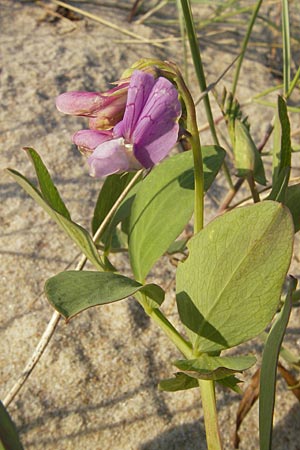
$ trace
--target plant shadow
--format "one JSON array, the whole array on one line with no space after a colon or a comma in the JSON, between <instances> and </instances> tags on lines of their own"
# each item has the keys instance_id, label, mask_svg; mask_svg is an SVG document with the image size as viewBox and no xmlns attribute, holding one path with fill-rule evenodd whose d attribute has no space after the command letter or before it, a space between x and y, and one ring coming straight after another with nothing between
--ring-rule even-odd
<instances>
[{"instance_id":1,"label":"plant shadow","mask_svg":"<svg viewBox=\"0 0 300 450\"><path fill-rule=\"evenodd\" d=\"M202 450L206 450L206 442L204 429L202 425L197 422L191 422L179 426L173 427L161 434L154 439L148 441L140 446L137 450L195 450L193 449Z\"/></svg>"}]
</instances>

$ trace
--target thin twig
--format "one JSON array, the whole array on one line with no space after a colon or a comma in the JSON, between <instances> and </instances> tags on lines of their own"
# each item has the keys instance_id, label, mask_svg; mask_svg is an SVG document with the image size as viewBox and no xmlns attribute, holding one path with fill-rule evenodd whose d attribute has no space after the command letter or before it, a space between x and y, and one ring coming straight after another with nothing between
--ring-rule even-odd
<instances>
[{"instance_id":1,"label":"thin twig","mask_svg":"<svg viewBox=\"0 0 300 450\"><path fill-rule=\"evenodd\" d=\"M3 400L3 404L6 408L19 392L43 354L49 343L53 335L61 317L59 313L55 311L52 316L38 344L29 360L15 384ZM122 193L116 201L107 215L101 224L93 237L93 242L97 241L103 232L106 226L119 206L135 183L143 171L139 170L125 188ZM76 266L75 270L79 271L83 269L86 263L87 259L84 254Z\"/></svg>"},{"instance_id":2,"label":"thin twig","mask_svg":"<svg viewBox=\"0 0 300 450\"><path fill-rule=\"evenodd\" d=\"M238 59L240 56L240 54L238 54L233 60L226 68L217 79L217 80L208 85L205 91L202 91L199 97L196 99L195 104L196 105L198 105L209 92L216 87L216 86L224 77L232 67Z\"/></svg>"},{"instance_id":3,"label":"thin twig","mask_svg":"<svg viewBox=\"0 0 300 450\"><path fill-rule=\"evenodd\" d=\"M141 0L135 0L128 17L128 22L132 22L133 18L135 15L137 11L139 4Z\"/></svg>"},{"instance_id":4,"label":"thin twig","mask_svg":"<svg viewBox=\"0 0 300 450\"><path fill-rule=\"evenodd\" d=\"M136 21L137 24L142 24L152 15L158 11L165 6L168 2L168 0L163 0L154 7L146 12L141 18Z\"/></svg>"},{"instance_id":5,"label":"thin twig","mask_svg":"<svg viewBox=\"0 0 300 450\"><path fill-rule=\"evenodd\" d=\"M3 404L6 408L12 401L21 389L39 360L44 352L53 335L61 316L57 311L55 311L44 332L41 339L36 347L34 352L21 374L13 387L6 396L3 401Z\"/></svg>"},{"instance_id":6,"label":"thin twig","mask_svg":"<svg viewBox=\"0 0 300 450\"><path fill-rule=\"evenodd\" d=\"M233 205L227 208L229 210L235 209L235 208L240 206L246 204L253 199L252 195L250 195L246 197L237 202ZM263 188L258 192L261 197L261 194L263 194L263 195L268 191L272 189L272 185L269 185ZM264 198L265 200L265 195Z\"/></svg>"},{"instance_id":7,"label":"thin twig","mask_svg":"<svg viewBox=\"0 0 300 450\"><path fill-rule=\"evenodd\" d=\"M245 181L244 178L240 178L234 185L232 189L229 190L222 203L217 213L218 214L220 214L227 210L231 202L240 188L244 182Z\"/></svg>"}]
</instances>

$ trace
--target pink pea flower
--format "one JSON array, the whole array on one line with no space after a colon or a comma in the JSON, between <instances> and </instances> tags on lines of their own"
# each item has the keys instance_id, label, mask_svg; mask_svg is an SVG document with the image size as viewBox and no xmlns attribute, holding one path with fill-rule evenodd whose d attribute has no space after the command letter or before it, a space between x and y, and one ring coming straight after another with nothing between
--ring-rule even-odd
<instances>
[{"instance_id":1,"label":"pink pea flower","mask_svg":"<svg viewBox=\"0 0 300 450\"><path fill-rule=\"evenodd\" d=\"M91 176L102 177L110 174L151 167L166 157L177 141L179 128L178 121L182 113L177 91L170 81L162 77L155 79L151 74L140 71L133 71L128 89L128 95L124 117L113 129L113 139L99 144L88 159Z\"/></svg>"},{"instance_id":2,"label":"pink pea flower","mask_svg":"<svg viewBox=\"0 0 300 450\"><path fill-rule=\"evenodd\" d=\"M64 93L58 96L56 100L56 106L59 111L71 115L88 117L90 118L89 125L91 129L100 129L102 130L111 128L122 119L126 105L127 93L129 82L124 82L120 81L118 86L115 87L104 93L79 91L72 91Z\"/></svg>"}]
</instances>

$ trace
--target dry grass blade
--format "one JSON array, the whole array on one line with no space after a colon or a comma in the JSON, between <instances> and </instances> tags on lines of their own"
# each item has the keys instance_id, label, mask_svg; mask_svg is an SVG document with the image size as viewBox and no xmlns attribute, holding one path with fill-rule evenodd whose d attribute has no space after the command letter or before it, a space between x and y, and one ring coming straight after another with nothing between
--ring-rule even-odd
<instances>
[{"instance_id":1,"label":"dry grass blade","mask_svg":"<svg viewBox=\"0 0 300 450\"><path fill-rule=\"evenodd\" d=\"M112 23L102 18L98 15L93 14L81 9L68 4L59 0L53 0L51 1L57 5L58 5L82 15L98 22L105 26L106 26L117 31L121 33L129 36L140 41L147 42L148 44L149 40L137 34L119 26ZM152 43L149 44L156 46L154 47L164 48L164 46L160 44Z\"/></svg>"},{"instance_id":2,"label":"dry grass blade","mask_svg":"<svg viewBox=\"0 0 300 450\"><path fill-rule=\"evenodd\" d=\"M212 83L207 87L205 91L202 92L195 102L195 105L198 105L200 102L210 91L216 87L216 86L223 78L232 67L237 60L240 56L240 54L238 54L234 59L226 68L222 73L217 79L216 81Z\"/></svg>"},{"instance_id":3,"label":"dry grass blade","mask_svg":"<svg viewBox=\"0 0 300 450\"><path fill-rule=\"evenodd\" d=\"M119 39L113 40L114 43L127 44L142 44L149 43L147 44L160 43L164 43L177 42L183 40L179 37L169 37L171 38L152 39L147 40L143 41L131 39Z\"/></svg>"}]
</instances>

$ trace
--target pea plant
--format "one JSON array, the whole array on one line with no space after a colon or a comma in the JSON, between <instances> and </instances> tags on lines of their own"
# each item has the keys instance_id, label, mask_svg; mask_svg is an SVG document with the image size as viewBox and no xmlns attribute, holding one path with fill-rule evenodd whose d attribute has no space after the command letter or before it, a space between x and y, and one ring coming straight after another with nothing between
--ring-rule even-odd
<instances>
[{"instance_id":1,"label":"pea plant","mask_svg":"<svg viewBox=\"0 0 300 450\"><path fill-rule=\"evenodd\" d=\"M265 343L260 373L260 450L270 449L272 441L272 420L275 397L276 371L282 342L292 308L300 299L296 278L288 274L293 253L294 233L300 230L300 184L290 185L292 145L287 101L299 78L299 71L278 98L274 128L272 183L262 201L260 189L267 184L262 156L251 136L249 121L244 115L235 97L235 87L219 103L231 140L235 173L239 178L239 185L248 182L252 196L252 204L227 209L204 227L204 197L221 169L230 181L225 150L219 144L215 130L189 3L182 0L181 4L192 53L212 131L213 141L211 145L201 146L194 101L178 66L172 62L150 59L140 60L123 73L113 88L104 93L71 91L61 94L55 102L61 113L87 117L88 129L77 131L72 139L86 159L91 176L104 179L92 218L91 232L74 222L38 153L32 148L24 149L32 162L39 185L34 184L16 170L8 169L11 176L52 218L77 245L83 256L75 270L66 270L48 279L45 284L45 294L55 311L45 337L48 341L61 317L70 320L88 308L119 301L132 296L180 352L181 358L173 362L170 378L160 381L159 388L168 392L198 388L201 394L208 450L222 449L214 389L220 385L241 393L239 374L256 364L256 357L237 351L233 357L224 352L263 334ZM176 301L179 318L183 326L179 331L160 309L166 294L159 285L146 281L151 269L166 252L181 254L176 273ZM7 424L6 435L0 433L3 448L22 448L5 409L1 406L3 421ZM111 261L111 252L128 251L133 277L126 276ZM3 402L7 406L25 381L24 377ZM192 223L194 232L182 237L187 225ZM84 270L87 259L93 266L93 270ZM175 145L185 150L170 153ZM27 371L27 376L37 361L33 360ZM37 360L45 345L44 341L36 356ZM9 440L15 439L15 447L10 447ZM260 2L253 14L258 14Z\"/></svg>"}]
</instances>

